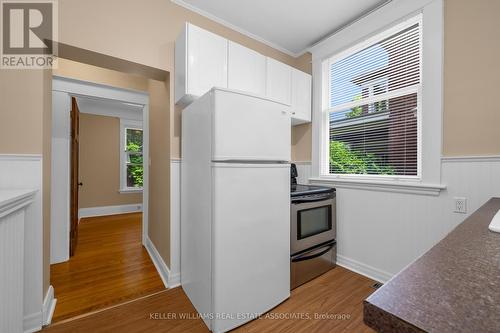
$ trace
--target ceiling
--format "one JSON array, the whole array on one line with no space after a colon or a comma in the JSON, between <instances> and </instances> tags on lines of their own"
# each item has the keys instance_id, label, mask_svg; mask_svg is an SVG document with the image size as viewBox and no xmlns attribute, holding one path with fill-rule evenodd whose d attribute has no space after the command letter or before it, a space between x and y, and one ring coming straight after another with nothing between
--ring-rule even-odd
<instances>
[{"instance_id":1,"label":"ceiling","mask_svg":"<svg viewBox=\"0 0 500 333\"><path fill-rule=\"evenodd\" d=\"M389 1L387 0L229 0L172 0L173 2L214 20L242 33L291 55L297 56L305 52L309 47L341 28L374 9Z\"/></svg>"}]
</instances>

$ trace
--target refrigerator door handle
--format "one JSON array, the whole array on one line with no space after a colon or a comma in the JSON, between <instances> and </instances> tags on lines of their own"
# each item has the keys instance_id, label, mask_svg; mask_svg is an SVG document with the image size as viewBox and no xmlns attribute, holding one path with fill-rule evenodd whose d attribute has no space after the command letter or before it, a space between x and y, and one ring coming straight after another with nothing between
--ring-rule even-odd
<instances>
[{"instance_id":1,"label":"refrigerator door handle","mask_svg":"<svg viewBox=\"0 0 500 333\"><path fill-rule=\"evenodd\" d=\"M314 250L315 253L310 255L304 256L299 256L291 259L292 262L298 262L316 258L321 256L328 252L336 245L336 241L332 241L332 242L327 244L323 246L318 249Z\"/></svg>"}]
</instances>

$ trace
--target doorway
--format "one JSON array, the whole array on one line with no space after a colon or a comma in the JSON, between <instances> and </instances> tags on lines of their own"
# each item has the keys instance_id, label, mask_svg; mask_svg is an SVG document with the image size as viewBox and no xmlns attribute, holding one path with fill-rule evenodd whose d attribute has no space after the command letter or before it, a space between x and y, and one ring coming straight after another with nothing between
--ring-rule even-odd
<instances>
[{"instance_id":1,"label":"doorway","mask_svg":"<svg viewBox=\"0 0 500 333\"><path fill-rule=\"evenodd\" d=\"M149 156L149 96L145 93L55 76L53 82L53 108L52 209L51 280L58 301L53 320L59 321L101 309L163 290L165 286L146 249L148 230L148 210L141 207L148 207L149 175L147 163ZM127 203L123 199L138 196L140 200ZM105 190L107 183L111 183L111 190ZM107 202L99 201L99 196L106 198ZM111 179L117 179L116 183L107 181Z\"/></svg>"}]
</instances>

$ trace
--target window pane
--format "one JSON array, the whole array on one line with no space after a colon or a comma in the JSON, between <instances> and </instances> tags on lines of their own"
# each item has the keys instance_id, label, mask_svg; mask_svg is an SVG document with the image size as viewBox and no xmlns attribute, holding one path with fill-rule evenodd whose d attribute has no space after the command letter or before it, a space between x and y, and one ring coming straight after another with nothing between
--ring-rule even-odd
<instances>
[{"instance_id":1,"label":"window pane","mask_svg":"<svg viewBox=\"0 0 500 333\"><path fill-rule=\"evenodd\" d=\"M143 163L143 157L142 153L137 153L127 152L127 164L138 164L142 165Z\"/></svg>"},{"instance_id":2,"label":"window pane","mask_svg":"<svg viewBox=\"0 0 500 333\"><path fill-rule=\"evenodd\" d=\"M329 169L331 174L360 174L417 176L417 149L418 145L417 124L417 93L399 97L359 106L330 114L330 148Z\"/></svg>"},{"instance_id":3,"label":"window pane","mask_svg":"<svg viewBox=\"0 0 500 333\"><path fill-rule=\"evenodd\" d=\"M127 187L142 187L143 185L143 166L141 165L127 165Z\"/></svg>"},{"instance_id":4,"label":"window pane","mask_svg":"<svg viewBox=\"0 0 500 333\"><path fill-rule=\"evenodd\" d=\"M126 131L126 150L129 151L138 152L142 152L143 148L143 135L142 130L137 129L133 129L127 128Z\"/></svg>"},{"instance_id":5,"label":"window pane","mask_svg":"<svg viewBox=\"0 0 500 333\"><path fill-rule=\"evenodd\" d=\"M329 107L332 108L347 103L371 97L387 92L414 85L420 83L420 27L418 23L381 41L331 64L329 69L330 83Z\"/></svg>"}]
</instances>

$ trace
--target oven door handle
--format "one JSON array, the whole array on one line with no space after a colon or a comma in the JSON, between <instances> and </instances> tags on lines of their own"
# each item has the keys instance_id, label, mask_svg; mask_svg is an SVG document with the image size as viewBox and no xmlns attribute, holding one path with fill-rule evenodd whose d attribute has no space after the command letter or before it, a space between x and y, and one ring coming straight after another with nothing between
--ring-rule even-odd
<instances>
[{"instance_id":1,"label":"oven door handle","mask_svg":"<svg viewBox=\"0 0 500 333\"><path fill-rule=\"evenodd\" d=\"M336 241L332 241L334 242L329 243L324 246L314 251L317 253L315 253L311 255L304 256L300 256L295 258L292 258L291 262L298 262L316 258L321 256L328 252L336 245ZM318 252L315 251L320 251Z\"/></svg>"},{"instance_id":2,"label":"oven door handle","mask_svg":"<svg viewBox=\"0 0 500 333\"><path fill-rule=\"evenodd\" d=\"M332 199L332 195L328 195L323 197L307 198L299 198L294 200L293 196L291 199L291 202L294 204L306 203L323 201L327 200Z\"/></svg>"}]
</instances>

